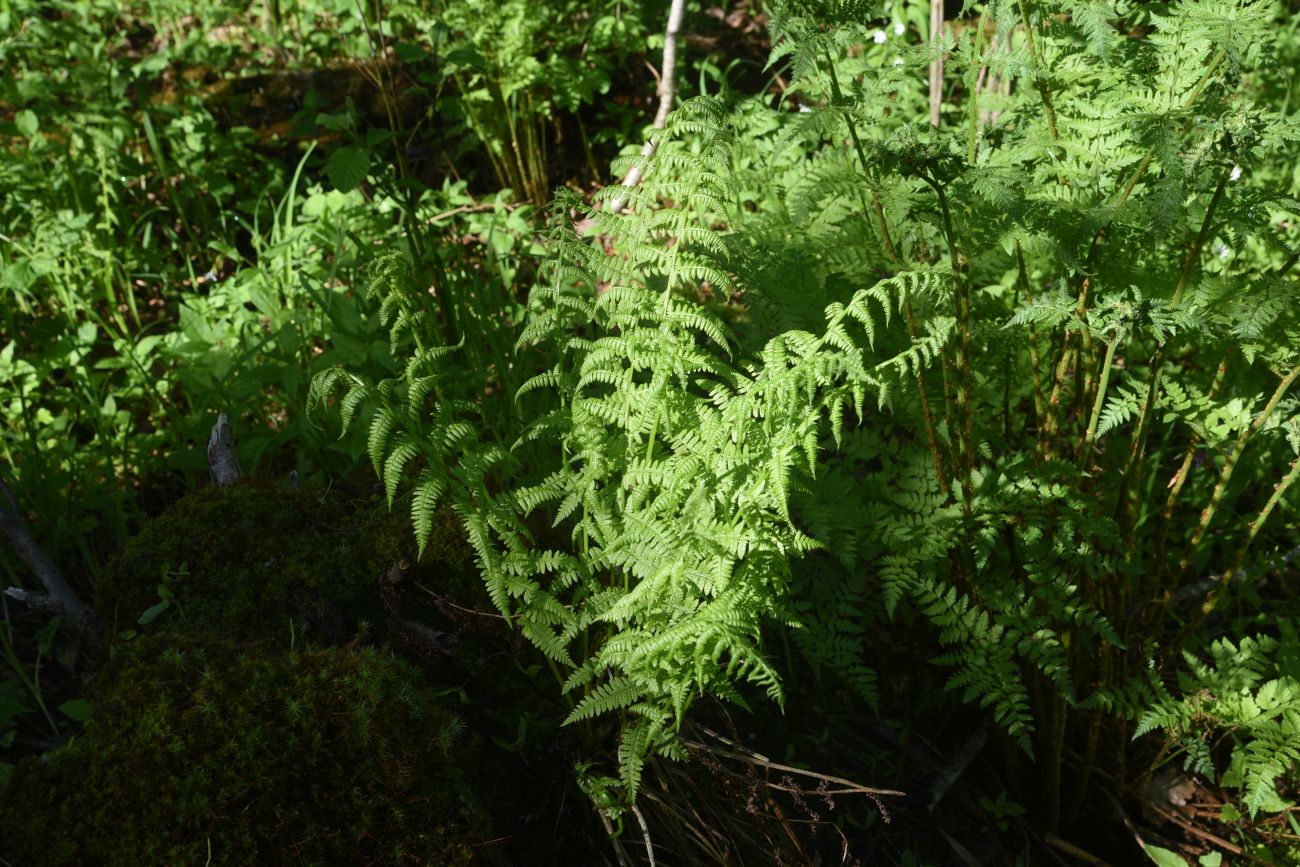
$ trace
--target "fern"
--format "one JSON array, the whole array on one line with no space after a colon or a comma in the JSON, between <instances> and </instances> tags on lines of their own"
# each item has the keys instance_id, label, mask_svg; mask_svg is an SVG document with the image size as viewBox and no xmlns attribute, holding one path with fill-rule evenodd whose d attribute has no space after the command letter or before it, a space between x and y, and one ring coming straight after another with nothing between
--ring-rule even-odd
<instances>
[{"instance_id":1,"label":"fern","mask_svg":"<svg viewBox=\"0 0 1300 867\"><path fill-rule=\"evenodd\" d=\"M1245 455L1271 476L1290 416L1300 329L1290 266L1275 266L1281 193L1232 188L1234 167L1268 164L1300 137L1296 122L1255 104L1241 77L1267 56L1269 17L1262 1L1189 0L1122 12L1098 3L990 3L987 16L999 39L976 41L970 28L945 38L949 72L969 83L932 129L917 66L930 62L931 46L901 48L901 66L873 52L865 35L874 8L862 3L775 3L772 62L783 64L803 112L781 112L764 101L693 100L672 118L637 190L608 189L593 206L558 195L546 260L518 340L520 424L498 443L473 426L482 395L459 378L398 266L381 266L375 280L403 373L377 385L331 371L312 384L317 405L340 389L343 425L368 412L370 455L391 499L414 476L412 515L422 546L439 496L449 498L463 521L493 602L554 665L575 704L570 723L619 716L618 777L589 777L595 793L635 800L646 758L680 753L675 733L700 695L743 701L755 689L780 704L789 665L767 642L788 629L810 664L881 707L890 697L871 636L900 619L922 624L952 693L985 711L1044 766L1044 810L1059 811L1060 732L1083 728L1085 751L1117 733L1193 732L1195 683L1227 676L1205 669L1177 697L1162 685L1209 640L1204 615L1177 611L1172 602L1198 571L1239 566L1282 493L1241 533L1208 533L1216 514L1248 508L1232 475ZM1295 758L1291 683L1279 676L1250 687L1250 704L1215 705L1212 714L1241 738L1238 766L1254 809ZM997 99L970 86L987 69L1015 84ZM1223 465L1194 473L1202 445L1224 451ZM616 216L599 203L627 194L630 211ZM1064 725L1075 707L1103 711ZM580 237L569 223L576 212L590 228ZM1244 252L1221 260L1215 242Z\"/></svg>"},{"instance_id":2,"label":"fern","mask_svg":"<svg viewBox=\"0 0 1300 867\"><path fill-rule=\"evenodd\" d=\"M1300 759L1300 680L1277 673L1278 641L1261 635L1235 643L1222 638L1207 649L1212 660L1208 665L1195 656L1188 655L1189 670L1180 676L1181 698L1166 693L1139 718L1136 735L1161 729L1187 750L1189 763L1200 763L1202 771L1215 771L1203 746L1212 732L1222 732L1232 737L1232 747L1222 781L1241 789L1244 804L1251 814L1283 802L1276 788L1280 778L1292 771Z\"/></svg>"}]
</instances>

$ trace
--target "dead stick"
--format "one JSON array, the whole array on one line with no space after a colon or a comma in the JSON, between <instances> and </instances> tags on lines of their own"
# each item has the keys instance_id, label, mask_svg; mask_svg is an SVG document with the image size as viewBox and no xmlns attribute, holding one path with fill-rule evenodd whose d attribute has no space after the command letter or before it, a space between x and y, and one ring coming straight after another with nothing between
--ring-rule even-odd
<instances>
[{"instance_id":1,"label":"dead stick","mask_svg":"<svg viewBox=\"0 0 1300 867\"><path fill-rule=\"evenodd\" d=\"M1045 835L1044 840L1048 845L1055 847L1077 859L1099 867L1111 867L1110 863L1103 860L1068 842L1054 834L1049 832Z\"/></svg>"},{"instance_id":2,"label":"dead stick","mask_svg":"<svg viewBox=\"0 0 1300 867\"><path fill-rule=\"evenodd\" d=\"M219 413L217 422L212 429L207 449L207 456L211 479L215 486L222 487L234 484L241 476L233 434L226 413Z\"/></svg>"},{"instance_id":3,"label":"dead stick","mask_svg":"<svg viewBox=\"0 0 1300 867\"><path fill-rule=\"evenodd\" d=\"M681 742L686 746L734 759L758 766L800 775L849 787L856 793L872 795L893 796L906 796L904 792L896 790L868 787L846 779L778 763L759 757L753 757L712 747L696 742L684 739Z\"/></svg>"},{"instance_id":4,"label":"dead stick","mask_svg":"<svg viewBox=\"0 0 1300 867\"><path fill-rule=\"evenodd\" d=\"M0 529L9 540L18 555L37 577L46 592L36 593L18 588L7 588L3 594L35 608L66 616L77 631L94 641L98 640L102 625L94 611L84 604L72 589L53 562L33 539L20 517L16 500L4 479L0 477L0 489L7 503L0 503Z\"/></svg>"}]
</instances>

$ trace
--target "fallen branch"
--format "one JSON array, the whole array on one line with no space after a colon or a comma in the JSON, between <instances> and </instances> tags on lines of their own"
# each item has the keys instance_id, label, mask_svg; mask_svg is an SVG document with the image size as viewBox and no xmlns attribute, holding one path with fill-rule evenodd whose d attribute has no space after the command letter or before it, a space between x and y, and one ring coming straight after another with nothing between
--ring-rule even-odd
<instances>
[{"instance_id":1,"label":"fallen branch","mask_svg":"<svg viewBox=\"0 0 1300 867\"><path fill-rule=\"evenodd\" d=\"M746 753L725 750L682 738L683 745L716 755L734 759L753 765L819 780L845 787L848 792L871 796L879 806L878 796L906 796L902 791L865 786L844 778L820 773L775 762L762 755L746 750ZM701 726L701 730L739 749L745 749Z\"/></svg>"},{"instance_id":2,"label":"fallen branch","mask_svg":"<svg viewBox=\"0 0 1300 867\"><path fill-rule=\"evenodd\" d=\"M659 105L652 126L655 130L663 130L676 97L676 73L677 43L684 13L685 0L672 0L664 36L664 47L658 86ZM619 213L626 205L629 191L639 184L647 161L652 158L657 148L657 138L650 136L643 147L640 158L627 173L622 182L624 190L609 203L609 210L613 213Z\"/></svg>"},{"instance_id":3,"label":"fallen branch","mask_svg":"<svg viewBox=\"0 0 1300 867\"><path fill-rule=\"evenodd\" d=\"M1253 863L1268 864L1241 848L1217 836L1194 827L1171 811L1162 809L1154 803L1147 804L1164 819L1171 822L1205 840ZM1109 800L1117 813L1136 841L1143 852L1148 852L1147 844L1133 822L1116 797L1110 793L1103 790L1102 794Z\"/></svg>"},{"instance_id":4,"label":"fallen branch","mask_svg":"<svg viewBox=\"0 0 1300 867\"><path fill-rule=\"evenodd\" d=\"M1109 863L1048 831L1043 839L1045 843L1079 860L1097 867L1110 867Z\"/></svg>"},{"instance_id":5,"label":"fallen branch","mask_svg":"<svg viewBox=\"0 0 1300 867\"><path fill-rule=\"evenodd\" d=\"M1231 854L1239 858L1243 858L1257 864L1269 863L1252 855L1242 848L1219 836L1195 826L1174 811L1156 803L1148 803L1146 806L1166 821L1170 822L1179 826L1189 833L1202 839L1207 843Z\"/></svg>"},{"instance_id":6,"label":"fallen branch","mask_svg":"<svg viewBox=\"0 0 1300 867\"><path fill-rule=\"evenodd\" d=\"M31 536L20 516L16 500L4 479L0 477L0 491L4 496L4 502L0 502L0 528L20 558L36 576L44 589L43 593L11 587L4 590L4 594L33 608L64 616L75 630L93 642L98 640L102 630L102 624L97 614L80 600L55 565Z\"/></svg>"}]
</instances>

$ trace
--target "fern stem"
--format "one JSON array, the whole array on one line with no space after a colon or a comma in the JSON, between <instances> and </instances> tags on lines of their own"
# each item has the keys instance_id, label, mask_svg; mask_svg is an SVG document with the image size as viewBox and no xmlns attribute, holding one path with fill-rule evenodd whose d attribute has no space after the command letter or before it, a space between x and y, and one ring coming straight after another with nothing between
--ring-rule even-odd
<instances>
[{"instance_id":1,"label":"fern stem","mask_svg":"<svg viewBox=\"0 0 1300 867\"><path fill-rule=\"evenodd\" d=\"M1189 109L1200 96L1206 86L1217 72L1218 68L1226 57L1225 49L1219 48L1211 60L1202 76L1198 81L1183 104L1184 110Z\"/></svg>"},{"instance_id":2,"label":"fern stem","mask_svg":"<svg viewBox=\"0 0 1300 867\"><path fill-rule=\"evenodd\" d=\"M948 436L950 448L950 461L954 468L959 467L958 445L954 423L957 417L956 402L954 395L952 365L953 363L946 352L942 355L940 368L944 405L944 416L947 423Z\"/></svg>"},{"instance_id":3,"label":"fern stem","mask_svg":"<svg viewBox=\"0 0 1300 867\"><path fill-rule=\"evenodd\" d=\"M1140 458L1144 454L1153 408L1158 396L1165 346L1160 346L1153 357L1151 378L1147 395L1140 412L1129 455L1118 486L1117 515L1121 515L1127 507L1128 490L1136 488L1140 472ZM1199 262L1201 249L1208 238L1215 210L1222 199L1224 189L1230 176L1230 168L1225 166L1217 187L1208 205L1198 234L1186 256L1178 284L1169 307L1176 307L1180 304L1194 264Z\"/></svg>"},{"instance_id":4,"label":"fern stem","mask_svg":"<svg viewBox=\"0 0 1300 867\"><path fill-rule=\"evenodd\" d=\"M1030 323L1029 330L1030 339L1029 344L1031 363L1031 372L1035 413L1035 429L1038 430L1042 424L1045 410L1041 384L1040 365L1040 355L1038 343L1036 326ZM1018 269L1018 278L1027 300L1031 305L1034 300L1021 247L1018 240L1015 245Z\"/></svg>"},{"instance_id":5,"label":"fern stem","mask_svg":"<svg viewBox=\"0 0 1300 867\"><path fill-rule=\"evenodd\" d=\"M1300 455L1293 462L1287 475L1275 488L1273 495L1252 524L1248 539L1236 559L1238 567L1242 563L1250 546L1275 507L1287 490L1300 476Z\"/></svg>"},{"instance_id":6,"label":"fern stem","mask_svg":"<svg viewBox=\"0 0 1300 867\"><path fill-rule=\"evenodd\" d=\"M941 210L945 238L953 274L954 296L959 330L955 362L959 378L956 395L958 417L955 421L958 433L959 467L962 483L963 509L967 518L971 518L973 493L970 489L974 465L974 451L971 404L973 388L973 376L970 360L971 328L971 300L968 286L962 274L962 264L947 198L942 186L934 179L921 175L936 192Z\"/></svg>"},{"instance_id":7,"label":"fern stem","mask_svg":"<svg viewBox=\"0 0 1300 867\"><path fill-rule=\"evenodd\" d=\"M855 126L845 113L844 119L852 143L861 165L870 190L870 206L864 198L863 203L864 212L870 209L875 215L883 246L888 257L895 265L901 267L903 262L892 241L880 200L875 187L871 184L872 176L869 162ZM833 62L828 53L827 64L832 91L832 97L837 104L843 102L843 96Z\"/></svg>"},{"instance_id":8,"label":"fern stem","mask_svg":"<svg viewBox=\"0 0 1300 867\"><path fill-rule=\"evenodd\" d=\"M1278 503L1300 475L1300 455L1292 461L1290 469L1282 481L1275 485L1272 495L1263 508L1251 524L1246 538L1235 557L1231 566L1220 578L1218 586L1211 592L1202 609L1202 616L1206 615L1216 607L1221 596L1226 589L1233 575L1239 574L1247 555L1261 528L1265 524Z\"/></svg>"},{"instance_id":9,"label":"fern stem","mask_svg":"<svg viewBox=\"0 0 1300 867\"><path fill-rule=\"evenodd\" d=\"M1044 802L1044 818L1047 829L1054 830L1059 826L1061 815L1061 772L1067 723L1065 698L1050 680L1044 683L1044 691L1049 698L1049 707L1043 725L1042 735L1044 742L1041 791Z\"/></svg>"},{"instance_id":10,"label":"fern stem","mask_svg":"<svg viewBox=\"0 0 1300 867\"><path fill-rule=\"evenodd\" d=\"M1166 543L1173 513L1190 471L1201 443L1200 437L1194 433L1189 439L1184 455L1183 461L1170 484L1170 492L1161 514L1160 523L1153 550L1153 562L1157 568L1163 568ZM1212 401L1217 397L1225 378L1226 368L1236 344L1229 344L1219 364L1209 390L1206 395L1206 401ZM1164 600L1167 604L1173 588L1167 586L1164 590Z\"/></svg>"},{"instance_id":11,"label":"fern stem","mask_svg":"<svg viewBox=\"0 0 1300 867\"><path fill-rule=\"evenodd\" d=\"M1078 362L1075 367L1075 385L1078 398L1076 402L1077 434L1079 441L1086 435L1087 416L1084 409L1092 403L1096 393L1094 389L1098 383L1098 379L1094 373L1096 366L1096 357L1091 332L1086 330L1082 333Z\"/></svg>"},{"instance_id":12,"label":"fern stem","mask_svg":"<svg viewBox=\"0 0 1300 867\"><path fill-rule=\"evenodd\" d=\"M630 808L638 822L640 826L646 851L648 863L649 867L656 867L656 862L652 843L649 830L646 822L641 812L634 801L630 804Z\"/></svg>"},{"instance_id":13,"label":"fern stem","mask_svg":"<svg viewBox=\"0 0 1300 867\"><path fill-rule=\"evenodd\" d=\"M1181 302L1195 264L1199 263L1201 251L1208 238L1214 213L1221 201L1232 170L1231 165L1225 165L1214 193L1207 207L1198 235L1187 252L1180 277L1170 304L1171 307L1177 307Z\"/></svg>"},{"instance_id":14,"label":"fern stem","mask_svg":"<svg viewBox=\"0 0 1300 867\"><path fill-rule=\"evenodd\" d=\"M1216 486L1196 528L1169 582L1171 587L1177 587L1196 555L1199 547L1219 507L1240 457L1247 443L1271 416L1277 405L1300 373L1300 365L1290 371L1281 381L1265 406L1256 416L1250 425L1239 435L1231 453L1227 457Z\"/></svg>"},{"instance_id":15,"label":"fern stem","mask_svg":"<svg viewBox=\"0 0 1300 867\"><path fill-rule=\"evenodd\" d=\"M1137 423L1130 445L1129 454L1125 462L1117 487L1114 515L1120 526L1130 542L1135 528L1122 520L1129 509L1129 491L1134 488L1141 457L1145 452L1146 441L1149 430L1149 423L1159 389L1164 356L1164 346L1160 346L1152 356L1150 364L1150 377L1146 395L1137 417ZM1130 554L1136 551L1130 546Z\"/></svg>"},{"instance_id":16,"label":"fern stem","mask_svg":"<svg viewBox=\"0 0 1300 867\"><path fill-rule=\"evenodd\" d=\"M1291 254L1282 265L1275 269L1272 276L1275 278L1280 278L1290 271L1300 258L1300 252L1296 252Z\"/></svg>"},{"instance_id":17,"label":"fern stem","mask_svg":"<svg viewBox=\"0 0 1300 867\"><path fill-rule=\"evenodd\" d=\"M1055 439L1060 427L1059 410L1064 382L1071 365L1076 359L1077 351L1070 331L1066 331L1062 338L1061 356L1056 366L1052 391L1046 405L1047 413L1044 421L1040 452L1045 459L1055 456ZM1086 316L1089 291L1097 257L1110 225L1109 221L1098 228L1090 242L1084 266L1080 272L1081 278L1076 299L1075 316L1081 320ZM1149 151L1135 169L1112 207L1117 210L1125 204L1153 159L1154 153Z\"/></svg>"},{"instance_id":18,"label":"fern stem","mask_svg":"<svg viewBox=\"0 0 1300 867\"><path fill-rule=\"evenodd\" d=\"M949 487L944 468L941 450L934 424L932 412L929 404L927 388L923 370L918 365L916 376L927 440L935 466L937 480L941 490L945 497L949 494ZM909 301L905 301L903 306L910 339L915 342L917 329L916 320Z\"/></svg>"},{"instance_id":19,"label":"fern stem","mask_svg":"<svg viewBox=\"0 0 1300 867\"><path fill-rule=\"evenodd\" d=\"M1128 506L1128 490L1138 490L1139 500L1141 496L1138 483L1141 475L1141 459L1147 450L1147 438L1151 430L1152 410L1160 393L1160 377L1165 358L1165 346L1160 346L1152 358L1151 384L1138 416L1138 423L1118 487L1118 494L1115 500L1115 515L1122 516ZM1200 253L1208 236L1219 201L1223 200L1223 192L1231 173L1229 166L1225 166L1217 187L1205 210L1205 216L1201 222L1201 228L1183 260L1183 269L1169 303L1170 307L1177 307L1183 301L1183 293L1191 279L1192 265L1200 261ZM1140 502L1134 504L1135 513L1140 511ZM1134 530L1134 526L1128 525L1127 530ZM1181 563L1178 569L1187 568ZM1127 538L1132 538L1132 531Z\"/></svg>"},{"instance_id":20,"label":"fern stem","mask_svg":"<svg viewBox=\"0 0 1300 867\"><path fill-rule=\"evenodd\" d=\"M656 411L652 420L651 429L643 461L643 466L647 468L651 466L653 460L653 456L660 419L660 413Z\"/></svg>"},{"instance_id":21,"label":"fern stem","mask_svg":"<svg viewBox=\"0 0 1300 867\"><path fill-rule=\"evenodd\" d=\"M1099 376L1099 382L1086 432L1079 450L1077 472L1081 478L1084 474L1095 440L1097 427L1104 403L1115 352L1122 335L1117 333L1107 344L1105 356Z\"/></svg>"},{"instance_id":22,"label":"fern stem","mask_svg":"<svg viewBox=\"0 0 1300 867\"><path fill-rule=\"evenodd\" d=\"M1267 521L1277 504L1300 475L1300 455L1293 460L1287 475L1274 488L1273 493L1261 511L1252 522L1246 538L1229 567L1222 573L1202 604L1192 615L1171 644L1171 657L1178 657L1187 639L1218 606L1233 579L1238 576L1244 577L1242 566L1258 532Z\"/></svg>"},{"instance_id":23,"label":"fern stem","mask_svg":"<svg viewBox=\"0 0 1300 867\"><path fill-rule=\"evenodd\" d=\"M1039 93L1043 101L1051 137L1054 142L1059 139L1055 112L1052 102L1050 89L1041 78L1042 64L1034 36L1034 30L1031 25L1024 0L1019 0L1018 4L1026 34L1028 48L1035 67L1036 72L1034 86Z\"/></svg>"},{"instance_id":24,"label":"fern stem","mask_svg":"<svg viewBox=\"0 0 1300 867\"><path fill-rule=\"evenodd\" d=\"M1052 389L1046 403L1046 412L1040 440L1041 452L1045 459L1052 459L1056 453L1056 439L1060 426L1060 407L1065 381L1075 359L1076 351L1071 331L1066 330L1062 337L1061 355L1054 369ZM1078 298L1081 305L1086 303L1088 280L1086 277Z\"/></svg>"},{"instance_id":25,"label":"fern stem","mask_svg":"<svg viewBox=\"0 0 1300 867\"><path fill-rule=\"evenodd\" d=\"M1071 823L1076 822L1084 804L1096 760L1103 721L1103 714L1094 710L1088 718L1083 757L1079 767L1075 786L1066 815L1067 821ZM1109 683L1109 679L1098 682ZM1102 678L1107 677L1103 673Z\"/></svg>"}]
</instances>

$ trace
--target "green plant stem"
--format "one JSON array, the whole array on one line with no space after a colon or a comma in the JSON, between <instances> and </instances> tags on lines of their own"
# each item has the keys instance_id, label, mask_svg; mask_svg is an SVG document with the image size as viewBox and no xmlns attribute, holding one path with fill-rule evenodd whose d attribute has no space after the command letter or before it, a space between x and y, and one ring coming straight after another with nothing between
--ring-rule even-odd
<instances>
[{"instance_id":1,"label":"green plant stem","mask_svg":"<svg viewBox=\"0 0 1300 867\"><path fill-rule=\"evenodd\" d=\"M885 218L881 202L874 186L869 183L871 193L870 206L863 200L864 210L871 210L875 215L883 246L888 257L899 267L903 267L903 262L894 245ZM870 165L855 126L845 114L845 122L850 138L863 170L864 178L869 182L873 180ZM833 98L837 105L844 101L832 59L827 54L827 63Z\"/></svg>"},{"instance_id":2,"label":"green plant stem","mask_svg":"<svg viewBox=\"0 0 1300 867\"><path fill-rule=\"evenodd\" d=\"M942 186L936 180L926 177L926 181L935 190L940 206L953 280L958 332L955 361L957 375L956 402L957 416L955 425L958 443L958 466L961 479L963 512L968 520L973 516L973 492L971 488L974 466L974 452L972 411L973 375L970 357L971 331L971 300L969 290L962 272L962 263L947 197Z\"/></svg>"},{"instance_id":3,"label":"green plant stem","mask_svg":"<svg viewBox=\"0 0 1300 867\"><path fill-rule=\"evenodd\" d=\"M916 378L927 440L935 467L937 480L943 495L947 496L950 490L943 463L942 453L929 403L927 387L923 371L918 368ZM910 339L914 342L916 338L917 326L910 302L905 300L903 307Z\"/></svg>"},{"instance_id":4,"label":"green plant stem","mask_svg":"<svg viewBox=\"0 0 1300 867\"><path fill-rule=\"evenodd\" d=\"M1221 576L1219 584L1210 595L1202 609L1202 616L1213 610L1234 575L1239 574L1246 557L1261 529L1268 519L1279 502L1300 475L1300 456L1294 459L1288 472L1278 484L1274 485L1274 490L1266 504L1250 525L1247 537L1234 558L1232 566Z\"/></svg>"},{"instance_id":5,"label":"green plant stem","mask_svg":"<svg viewBox=\"0 0 1300 867\"><path fill-rule=\"evenodd\" d=\"M169 199L176 209L181 227L187 239L194 241L194 233L182 202L173 187L161 145L158 139L148 112L144 111L140 115L142 124L150 151L158 170Z\"/></svg>"},{"instance_id":6,"label":"green plant stem","mask_svg":"<svg viewBox=\"0 0 1300 867\"><path fill-rule=\"evenodd\" d=\"M1140 459L1144 453L1153 409L1158 396L1165 349L1163 345L1156 350L1151 365L1151 377L1145 401L1139 414L1127 461L1120 479L1116 504L1116 515L1121 517L1128 506L1128 491L1139 488L1137 477L1140 473ZM1225 166L1217 187L1208 205L1196 238L1186 254L1178 283L1169 307L1179 307L1195 264L1199 263L1201 251L1209 235L1215 211L1222 199L1224 189L1230 174L1230 167Z\"/></svg>"},{"instance_id":7,"label":"green plant stem","mask_svg":"<svg viewBox=\"0 0 1300 867\"><path fill-rule=\"evenodd\" d=\"M1256 537L1278 503L1300 475L1300 456L1294 459L1288 472L1274 488L1273 493L1261 511L1252 522L1246 538L1229 567L1221 574L1205 600L1192 615L1172 643L1171 657L1176 658L1180 653L1187 639L1217 607L1234 578L1242 575L1242 566Z\"/></svg>"},{"instance_id":8,"label":"green plant stem","mask_svg":"<svg viewBox=\"0 0 1300 867\"><path fill-rule=\"evenodd\" d=\"M935 465L937 480L944 494L948 494L949 486L943 463L939 441L930 408L924 372L918 369L916 377L928 442ZM864 210L870 210L875 216L883 247L888 257L897 267L902 268L904 264L893 243L881 202L875 188L870 188L870 205L863 201ZM845 121L856 154L862 167L865 179L870 179L870 166L855 127L846 116ZM833 63L828 55L827 66L829 71L833 98L838 102L843 98ZM910 301L904 301L904 308L910 339L915 340L917 329Z\"/></svg>"},{"instance_id":9,"label":"green plant stem","mask_svg":"<svg viewBox=\"0 0 1300 867\"><path fill-rule=\"evenodd\" d=\"M1034 85L1043 102L1051 137L1054 142L1059 140L1055 111L1052 102L1050 89L1042 77L1042 64L1034 36L1034 30L1030 22L1028 13L1024 0L1018 0L1018 5L1026 35L1028 48L1035 67L1035 78Z\"/></svg>"},{"instance_id":10,"label":"green plant stem","mask_svg":"<svg viewBox=\"0 0 1300 867\"><path fill-rule=\"evenodd\" d=\"M1265 406L1255 417L1247 428L1241 432L1232 450L1227 457L1215 488L1188 545L1169 579L1170 587L1177 587L1196 556L1201 543L1221 503L1241 455L1250 439L1270 418L1277 405L1300 373L1300 367L1295 367L1281 381Z\"/></svg>"},{"instance_id":11,"label":"green plant stem","mask_svg":"<svg viewBox=\"0 0 1300 867\"><path fill-rule=\"evenodd\" d=\"M1225 165L1214 193L1209 203L1198 234L1192 246L1188 249L1178 283L1170 303L1171 308L1180 305L1195 266L1199 263L1201 252L1209 236L1213 216L1222 198L1233 167Z\"/></svg>"},{"instance_id":12,"label":"green plant stem","mask_svg":"<svg viewBox=\"0 0 1300 867\"><path fill-rule=\"evenodd\" d=\"M1046 459L1055 456L1055 441L1059 426L1059 410L1064 382L1075 352L1071 331L1066 331L1062 339L1061 356L1055 368L1053 387L1046 404L1047 413L1043 426L1043 434L1040 441L1040 452ZM1076 299L1075 316L1081 320L1086 316L1087 304L1093 271L1100 248L1107 234L1110 224L1109 220L1094 232L1084 266L1080 273L1080 283ZM1153 160L1154 152L1148 152L1131 174L1128 181L1111 207L1116 210L1122 207L1132 194L1141 178Z\"/></svg>"},{"instance_id":13,"label":"green plant stem","mask_svg":"<svg viewBox=\"0 0 1300 867\"><path fill-rule=\"evenodd\" d=\"M7 631L0 631L0 646L9 665L31 696L47 722L54 737L58 738L60 734L59 728L45 702L38 680L33 680L19 659L10 641Z\"/></svg>"},{"instance_id":14,"label":"green plant stem","mask_svg":"<svg viewBox=\"0 0 1300 867\"><path fill-rule=\"evenodd\" d=\"M1172 516L1181 493L1188 478L1202 439L1194 433L1189 439L1181 465L1170 483L1170 491L1161 514L1160 522L1153 551L1153 562L1158 568L1163 569L1164 557ZM1235 348L1235 344L1231 344L1225 351L1206 396L1208 402L1216 398L1223 384L1229 360ZM1167 603L1172 592L1172 586L1166 586L1164 590L1163 601Z\"/></svg>"},{"instance_id":15,"label":"green plant stem","mask_svg":"<svg viewBox=\"0 0 1300 867\"><path fill-rule=\"evenodd\" d=\"M1046 401L1046 413L1040 441L1040 450L1045 459L1050 459L1056 457L1056 440L1060 425L1061 405L1065 381L1075 359L1076 352L1073 339L1073 332L1068 330L1063 334L1061 354L1054 368L1052 379L1053 383L1051 391ZM1084 286L1080 293L1080 300L1086 299L1088 281L1085 277Z\"/></svg>"},{"instance_id":16,"label":"green plant stem","mask_svg":"<svg viewBox=\"0 0 1300 867\"><path fill-rule=\"evenodd\" d=\"M1043 789L1046 803L1045 816L1047 827L1054 830L1059 827L1061 816L1061 774L1067 725L1067 707L1064 696L1051 682L1046 684L1052 707L1046 734L1048 740L1046 754L1044 758L1044 772Z\"/></svg>"},{"instance_id":17,"label":"green plant stem","mask_svg":"<svg viewBox=\"0 0 1300 867\"><path fill-rule=\"evenodd\" d=\"M1107 390L1115 352L1122 335L1118 334L1108 341L1103 363L1099 376L1099 382L1086 432L1079 449L1077 472L1080 477L1084 475L1094 443L1100 415L1102 411Z\"/></svg>"},{"instance_id":18,"label":"green plant stem","mask_svg":"<svg viewBox=\"0 0 1300 867\"><path fill-rule=\"evenodd\" d=\"M1044 421L1045 403L1042 391L1040 369L1041 363L1036 328L1032 323L1029 327L1029 347L1031 363L1031 374L1035 412L1035 426L1036 430ZM1018 281L1027 301L1032 304L1034 299L1022 250L1018 240L1015 247L1018 271Z\"/></svg>"}]
</instances>

